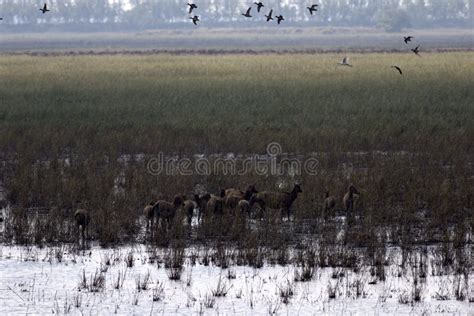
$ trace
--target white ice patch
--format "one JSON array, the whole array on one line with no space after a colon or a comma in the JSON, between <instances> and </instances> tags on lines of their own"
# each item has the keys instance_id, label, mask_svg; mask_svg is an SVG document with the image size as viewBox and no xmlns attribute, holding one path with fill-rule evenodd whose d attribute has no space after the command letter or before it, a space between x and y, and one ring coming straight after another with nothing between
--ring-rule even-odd
<instances>
[{"instance_id":1,"label":"white ice patch","mask_svg":"<svg viewBox=\"0 0 474 316\"><path fill-rule=\"evenodd\" d=\"M260 269L238 266L222 269L213 265L207 266L198 263L193 267L187 259L180 282L168 280L167 269L149 261L153 254L146 252L145 246L124 247L113 250L94 247L83 255L76 255L63 248L48 248L0 246L0 315L23 314L43 314L60 313L105 315L115 313L123 315L170 314L192 315L201 313L210 314L267 315L271 312L292 315L335 314L367 315L396 314L431 314L435 313L468 315L474 313L473 304L466 301L457 301L453 295L455 279L454 275L440 276L428 276L422 290L422 302L402 305L399 301L403 295L411 296L413 281L411 277L397 277L398 265L387 267L387 281L370 284L370 269L364 269L357 273L349 269L339 269L345 276L334 278L334 268L317 269L311 282L294 282L295 270L302 269L294 266L265 266ZM105 289L95 293L79 287L83 270L89 284L94 273L102 273L105 278ZM147 290L137 290L137 279L142 280L149 271L150 279ZM281 291L290 286L294 292L287 305L282 302ZM226 296L212 297L217 288L220 277ZM125 259L129 253L133 253L134 266L126 268ZM125 276L122 289L114 289L119 274ZM328 291L335 288L336 299L329 299ZM160 300L153 302L153 293L158 294L161 287ZM356 297L356 283L360 286L360 297ZM440 300L440 295L446 295L447 300ZM106 265L106 258L110 259L110 265ZM470 290L474 285L469 280Z\"/></svg>"}]
</instances>

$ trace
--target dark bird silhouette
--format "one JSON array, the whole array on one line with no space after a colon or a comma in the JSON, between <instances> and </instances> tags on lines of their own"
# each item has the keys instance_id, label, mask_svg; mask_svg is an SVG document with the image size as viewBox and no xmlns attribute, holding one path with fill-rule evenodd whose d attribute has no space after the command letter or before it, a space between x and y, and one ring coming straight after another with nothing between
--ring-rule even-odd
<instances>
[{"instance_id":1,"label":"dark bird silhouette","mask_svg":"<svg viewBox=\"0 0 474 316\"><path fill-rule=\"evenodd\" d=\"M0 21L4 19L0 17Z\"/></svg>"},{"instance_id":2,"label":"dark bird silhouette","mask_svg":"<svg viewBox=\"0 0 474 316\"><path fill-rule=\"evenodd\" d=\"M395 65L394 65L390 67L393 68L397 70L398 70L398 71L400 74L401 76L403 73L400 67Z\"/></svg>"},{"instance_id":3,"label":"dark bird silhouette","mask_svg":"<svg viewBox=\"0 0 474 316\"><path fill-rule=\"evenodd\" d=\"M272 14L273 12L273 10L269 10L271 11L267 14L269 15L265 15L267 23L268 22L270 22L268 21L273 20Z\"/></svg>"},{"instance_id":4,"label":"dark bird silhouette","mask_svg":"<svg viewBox=\"0 0 474 316\"><path fill-rule=\"evenodd\" d=\"M264 5L261 1L257 2L254 2L255 5L257 5L257 12L260 13L261 8L265 6Z\"/></svg>"},{"instance_id":5,"label":"dark bird silhouette","mask_svg":"<svg viewBox=\"0 0 474 316\"><path fill-rule=\"evenodd\" d=\"M45 2L43 8L38 9L44 14L46 14L44 13L51 11L47 8L47 4Z\"/></svg>"},{"instance_id":6,"label":"dark bird silhouette","mask_svg":"<svg viewBox=\"0 0 474 316\"><path fill-rule=\"evenodd\" d=\"M307 8L309 11L312 16L313 14L313 13L317 11L317 7L319 6L318 4L314 4L312 5L310 6L312 7L307 7Z\"/></svg>"},{"instance_id":7,"label":"dark bird silhouette","mask_svg":"<svg viewBox=\"0 0 474 316\"><path fill-rule=\"evenodd\" d=\"M196 4L192 3L194 4L187 3L187 4L189 7L189 14L191 14L193 10L198 8Z\"/></svg>"},{"instance_id":8,"label":"dark bird silhouette","mask_svg":"<svg viewBox=\"0 0 474 316\"><path fill-rule=\"evenodd\" d=\"M415 48L410 50L416 54L416 55L422 57L419 55L420 49L419 51L419 46L418 46Z\"/></svg>"},{"instance_id":9,"label":"dark bird silhouette","mask_svg":"<svg viewBox=\"0 0 474 316\"><path fill-rule=\"evenodd\" d=\"M277 19L277 23L280 24L282 20L283 22L285 20L283 16L281 15L277 16L276 17Z\"/></svg>"},{"instance_id":10,"label":"dark bird silhouette","mask_svg":"<svg viewBox=\"0 0 474 316\"><path fill-rule=\"evenodd\" d=\"M190 18L195 26L196 25L198 24L196 23L200 21L198 16L192 16L194 17L190 17Z\"/></svg>"},{"instance_id":11,"label":"dark bird silhouette","mask_svg":"<svg viewBox=\"0 0 474 316\"><path fill-rule=\"evenodd\" d=\"M251 7L249 7L245 14L243 13L241 14L245 17L249 18L253 17L250 15Z\"/></svg>"},{"instance_id":12,"label":"dark bird silhouette","mask_svg":"<svg viewBox=\"0 0 474 316\"><path fill-rule=\"evenodd\" d=\"M404 41L407 45L409 41L410 43L413 38L414 40L414 37L412 36L407 36L409 37L404 37Z\"/></svg>"},{"instance_id":13,"label":"dark bird silhouette","mask_svg":"<svg viewBox=\"0 0 474 316\"><path fill-rule=\"evenodd\" d=\"M349 62L349 59L346 57L344 57L339 64L339 65L353 67Z\"/></svg>"}]
</instances>

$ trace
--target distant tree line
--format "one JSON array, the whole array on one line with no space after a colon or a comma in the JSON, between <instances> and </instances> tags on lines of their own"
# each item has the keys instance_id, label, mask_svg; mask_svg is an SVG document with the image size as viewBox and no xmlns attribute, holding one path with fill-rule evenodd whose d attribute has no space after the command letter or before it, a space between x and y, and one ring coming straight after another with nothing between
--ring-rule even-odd
<instances>
[{"instance_id":1,"label":"distant tree line","mask_svg":"<svg viewBox=\"0 0 474 316\"><path fill-rule=\"evenodd\" d=\"M67 30L105 30L122 29L135 30L151 28L167 28L194 27L190 22L186 0L46 0L52 12L43 15L39 10L45 0L4 0L0 0L0 17L4 17L0 25L0 30L44 28L52 27ZM419 28L436 26L441 27L473 27L473 16L474 0L321 0L317 1L305 0L264 0L264 13L273 8L275 13L284 15L286 25L309 26L378 26L390 31L397 31L408 27ZM188 0L197 4L198 8L195 13L200 16L202 27L275 25L263 22L263 13L258 15L252 0ZM254 7L253 12L254 18L247 20L240 15L250 4ZM313 3L319 3L321 9L311 17L305 7Z\"/></svg>"}]
</instances>

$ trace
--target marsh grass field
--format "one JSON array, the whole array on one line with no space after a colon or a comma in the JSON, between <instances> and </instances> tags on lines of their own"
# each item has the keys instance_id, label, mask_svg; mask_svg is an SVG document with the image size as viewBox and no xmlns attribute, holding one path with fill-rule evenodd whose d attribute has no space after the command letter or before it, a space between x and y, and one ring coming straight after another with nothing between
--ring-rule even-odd
<instances>
[{"instance_id":1,"label":"marsh grass field","mask_svg":"<svg viewBox=\"0 0 474 316\"><path fill-rule=\"evenodd\" d=\"M321 202L325 190L342 197L349 182L355 182L366 191L365 198L370 203L364 213L373 212L380 217L392 216L390 209L406 203L408 214L411 207L437 209L450 219L457 212L472 211L472 172L474 128L474 78L473 53L457 53L423 54L421 58L413 54L351 54L352 68L337 66L342 55L333 54L311 55L270 55L181 56L169 55L143 56L0 56L0 77L0 143L3 165L2 180L10 203L21 208L67 206L74 200L87 200L93 209L109 209L118 177L126 192L120 204L128 218L134 218L148 201L160 197L170 198L178 192L191 193L197 184L203 184L207 191L216 192L223 187L245 187L252 182L263 188L274 189L282 177L287 182L296 181L287 174L282 176L258 176L253 171L236 177L221 173L210 175L152 175L147 168L147 161L160 153L180 157L265 154L268 144L275 142L290 156L317 156L319 172L318 176L302 174L297 177L307 189L297 203L295 214L312 214ZM142 156L127 164L119 163L126 155L133 157ZM403 77L390 66L395 64L403 68Z\"/></svg>"},{"instance_id":2,"label":"marsh grass field","mask_svg":"<svg viewBox=\"0 0 474 316\"><path fill-rule=\"evenodd\" d=\"M421 301L440 301L437 312L472 312L472 238L474 189L474 53L468 52L422 53L420 58L411 53L349 53L353 68L337 66L344 54L228 54L73 55L0 55L0 166L5 204L2 237L5 269L13 269L11 260L46 246L55 266L66 267L57 257L67 253L67 263L85 267L90 280L108 272L94 273L86 255L78 249L78 230L73 221L74 201L85 201L91 214L90 239L95 267L107 265L97 252L124 247L146 242L146 254L140 253L144 270L158 265L159 276L152 270L152 278L168 278L165 292L185 302L188 291L180 279L183 267L192 271L196 259L201 272L212 266L211 277L194 276L203 282L216 281L217 275L233 266L247 267L265 274L277 264L280 275L268 302L264 294L254 311L252 293L268 281L260 281L244 297L241 313L269 314L278 305L290 306L293 289L302 305L325 301L311 312L318 313L342 313L348 309L325 305L332 301L353 306L341 297L364 294L357 290L343 292L339 272L357 276L362 268L360 283L368 288L378 282L381 291L369 290L370 306L385 306L386 278L407 281L388 300L396 306L414 306ZM172 199L175 194L192 194L199 190L216 194L220 189L254 184L260 190L290 190L295 182L300 182L303 191L293 205L291 220L282 220L277 212L247 219L227 214L193 225L184 225L181 213L169 228L158 227L156 237L148 239L144 231L143 207L151 200ZM265 155L269 143L279 143L284 157L317 159L317 174L260 174L250 171L242 175L216 174L151 174L147 162L161 153L169 157L215 159L227 156L239 160L251 155ZM186 310L200 314L213 311L212 299L221 297L201 288L197 304L189 294ZM341 200L350 182L361 190L360 200L350 221ZM311 280L321 294L308 300L309 290L285 283L287 276L292 283ZM331 215L322 210L325 189L338 199ZM400 309L404 312L436 311L436 307L418 307ZM425 280L428 275L449 278L449 282L436 279L439 289ZM242 298L241 283L232 290L232 301ZM151 302L152 289L140 293L140 300ZM322 278L312 269L337 269ZM420 296L419 284L431 289ZM287 266L299 271L288 277ZM400 65L403 76L389 66ZM171 299L174 313L181 307ZM138 312L133 303L124 310ZM448 283L449 294L440 293ZM399 309L391 307L384 312L393 313ZM442 301L456 300L451 307ZM27 247L15 251L12 245ZM388 254L395 250L398 260ZM364 310L347 308L357 314ZM120 256L121 265L128 256ZM114 291L109 284L105 291ZM127 281L133 287L133 277Z\"/></svg>"},{"instance_id":3,"label":"marsh grass field","mask_svg":"<svg viewBox=\"0 0 474 316\"><path fill-rule=\"evenodd\" d=\"M423 54L422 58L408 54L350 54L353 70L336 66L342 56L333 54L311 55L178 56L170 55L144 56L100 56L54 57L4 56L0 58L2 102L0 116L2 120L2 145L25 147L22 141L27 139L29 147L54 142L63 147L89 145L115 149L124 153L153 153L159 150L170 152L207 153L225 152L252 153L264 150L264 145L272 141L279 141L287 151L299 153L337 151L384 151L439 152L455 150L459 155L469 153L473 131L472 121L473 115L473 53ZM405 75L400 76L390 65L402 66ZM89 133L90 137L77 138L78 133Z\"/></svg>"}]
</instances>

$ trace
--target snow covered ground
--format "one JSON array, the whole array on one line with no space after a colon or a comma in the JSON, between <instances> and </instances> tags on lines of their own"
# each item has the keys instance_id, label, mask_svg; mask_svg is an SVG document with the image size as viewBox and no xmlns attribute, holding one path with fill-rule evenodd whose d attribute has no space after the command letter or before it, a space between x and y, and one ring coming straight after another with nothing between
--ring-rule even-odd
<instances>
[{"instance_id":1,"label":"snow covered ground","mask_svg":"<svg viewBox=\"0 0 474 316\"><path fill-rule=\"evenodd\" d=\"M364 315L399 314L443 314L474 315L474 304L468 301L473 298L473 273L469 274L467 298L463 301L457 301L454 293L459 277L452 275L434 276L428 271L426 279L419 285L421 302L413 302L414 281L410 274L399 277L399 268L396 264L386 268L386 281L373 284L374 277L370 273L370 268L362 269L357 273L349 269L333 268L316 269L312 281L294 282L295 271L300 271L301 267L292 266L266 265L259 269L242 266L232 266L227 269L222 269L211 264L205 266L198 258L193 266L190 257L186 259L180 282L168 279L169 272L155 255L143 246L103 249L96 247L79 254L69 251L65 247L59 248L14 247L2 245L0 249L0 315L25 314L106 314L139 315L147 314L266 315L270 313L291 315L340 314ZM132 267L127 267L127 258L134 262ZM142 286L148 273L150 279ZM335 298L328 297L332 291Z\"/></svg>"}]
</instances>

